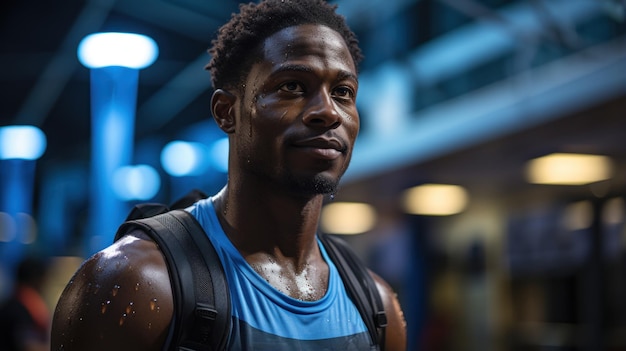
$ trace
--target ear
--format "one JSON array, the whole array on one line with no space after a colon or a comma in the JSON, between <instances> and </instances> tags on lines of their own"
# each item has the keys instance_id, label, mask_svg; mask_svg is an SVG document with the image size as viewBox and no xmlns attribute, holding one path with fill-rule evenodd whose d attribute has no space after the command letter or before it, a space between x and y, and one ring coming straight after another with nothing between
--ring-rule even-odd
<instances>
[{"instance_id":1,"label":"ear","mask_svg":"<svg viewBox=\"0 0 626 351\"><path fill-rule=\"evenodd\" d=\"M234 107L236 100L236 96L225 90L218 89L212 94L211 107L213 117L220 128L225 132L229 134L234 132L236 123Z\"/></svg>"}]
</instances>

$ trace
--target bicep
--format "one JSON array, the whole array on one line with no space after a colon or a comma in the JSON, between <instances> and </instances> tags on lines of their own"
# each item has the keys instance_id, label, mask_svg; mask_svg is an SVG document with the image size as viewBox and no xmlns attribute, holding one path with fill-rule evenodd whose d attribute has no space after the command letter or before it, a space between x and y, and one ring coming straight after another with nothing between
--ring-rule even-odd
<instances>
[{"instance_id":1,"label":"bicep","mask_svg":"<svg viewBox=\"0 0 626 351\"><path fill-rule=\"evenodd\" d=\"M370 272L376 282L377 287L381 296L387 317L388 324L386 329L385 340L385 350L396 351L402 351L406 350L407 346L406 323L403 312L396 294L390 286L380 277L374 273Z\"/></svg>"},{"instance_id":2,"label":"bicep","mask_svg":"<svg viewBox=\"0 0 626 351\"><path fill-rule=\"evenodd\" d=\"M165 261L153 242L130 237L122 239L112 246L92 256L80 267L66 287L57 305L54 316L52 330L52 349L79 350L161 350L167 335L173 309L170 284Z\"/></svg>"}]
</instances>

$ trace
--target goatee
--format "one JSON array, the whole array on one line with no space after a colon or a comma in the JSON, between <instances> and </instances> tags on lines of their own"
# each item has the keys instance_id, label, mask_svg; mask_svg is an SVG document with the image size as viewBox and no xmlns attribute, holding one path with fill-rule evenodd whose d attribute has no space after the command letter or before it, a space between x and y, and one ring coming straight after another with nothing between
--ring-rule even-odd
<instances>
[{"instance_id":1,"label":"goatee","mask_svg":"<svg viewBox=\"0 0 626 351\"><path fill-rule=\"evenodd\" d=\"M304 195L316 195L333 194L337 192L338 184L338 180L330 179L321 175L317 175L312 178L299 178L291 176L289 180L289 183L293 191L298 192Z\"/></svg>"}]
</instances>

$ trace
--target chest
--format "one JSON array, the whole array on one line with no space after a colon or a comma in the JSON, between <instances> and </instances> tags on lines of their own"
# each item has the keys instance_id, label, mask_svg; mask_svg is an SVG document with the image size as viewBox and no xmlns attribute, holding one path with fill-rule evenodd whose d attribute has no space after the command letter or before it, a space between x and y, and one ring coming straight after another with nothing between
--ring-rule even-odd
<instances>
[{"instance_id":1,"label":"chest","mask_svg":"<svg viewBox=\"0 0 626 351\"><path fill-rule=\"evenodd\" d=\"M249 263L251 268L271 286L282 293L294 299L305 301L316 301L321 299L326 293L328 289L329 275L328 265L323 261L304 265L299 270L289 265L280 264L270 259L266 259L261 262Z\"/></svg>"},{"instance_id":2,"label":"chest","mask_svg":"<svg viewBox=\"0 0 626 351\"><path fill-rule=\"evenodd\" d=\"M329 269L328 279L328 288L322 297L313 301L304 301L285 294L266 281L263 276L250 267L232 267L226 271L231 291L233 325L229 348L233 350L335 350L339 349L352 350L367 350L370 346L369 335L358 311L348 296L335 269Z\"/></svg>"}]
</instances>

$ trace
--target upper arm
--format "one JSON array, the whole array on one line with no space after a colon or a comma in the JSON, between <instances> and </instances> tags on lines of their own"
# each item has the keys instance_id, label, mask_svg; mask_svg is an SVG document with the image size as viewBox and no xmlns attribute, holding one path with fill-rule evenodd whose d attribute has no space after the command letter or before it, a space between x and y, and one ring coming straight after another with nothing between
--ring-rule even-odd
<instances>
[{"instance_id":1,"label":"upper arm","mask_svg":"<svg viewBox=\"0 0 626 351\"><path fill-rule=\"evenodd\" d=\"M166 339L173 311L172 293L166 263L161 253L154 242L128 235L90 258L80 267L66 287L59 300L54 315L52 329L52 350L161 350Z\"/></svg>"},{"instance_id":2,"label":"upper arm","mask_svg":"<svg viewBox=\"0 0 626 351\"><path fill-rule=\"evenodd\" d=\"M407 347L406 322L396 294L390 286L380 277L374 273L370 272L375 281L384 306L388 322L385 334L385 350L394 351L405 351Z\"/></svg>"}]
</instances>

